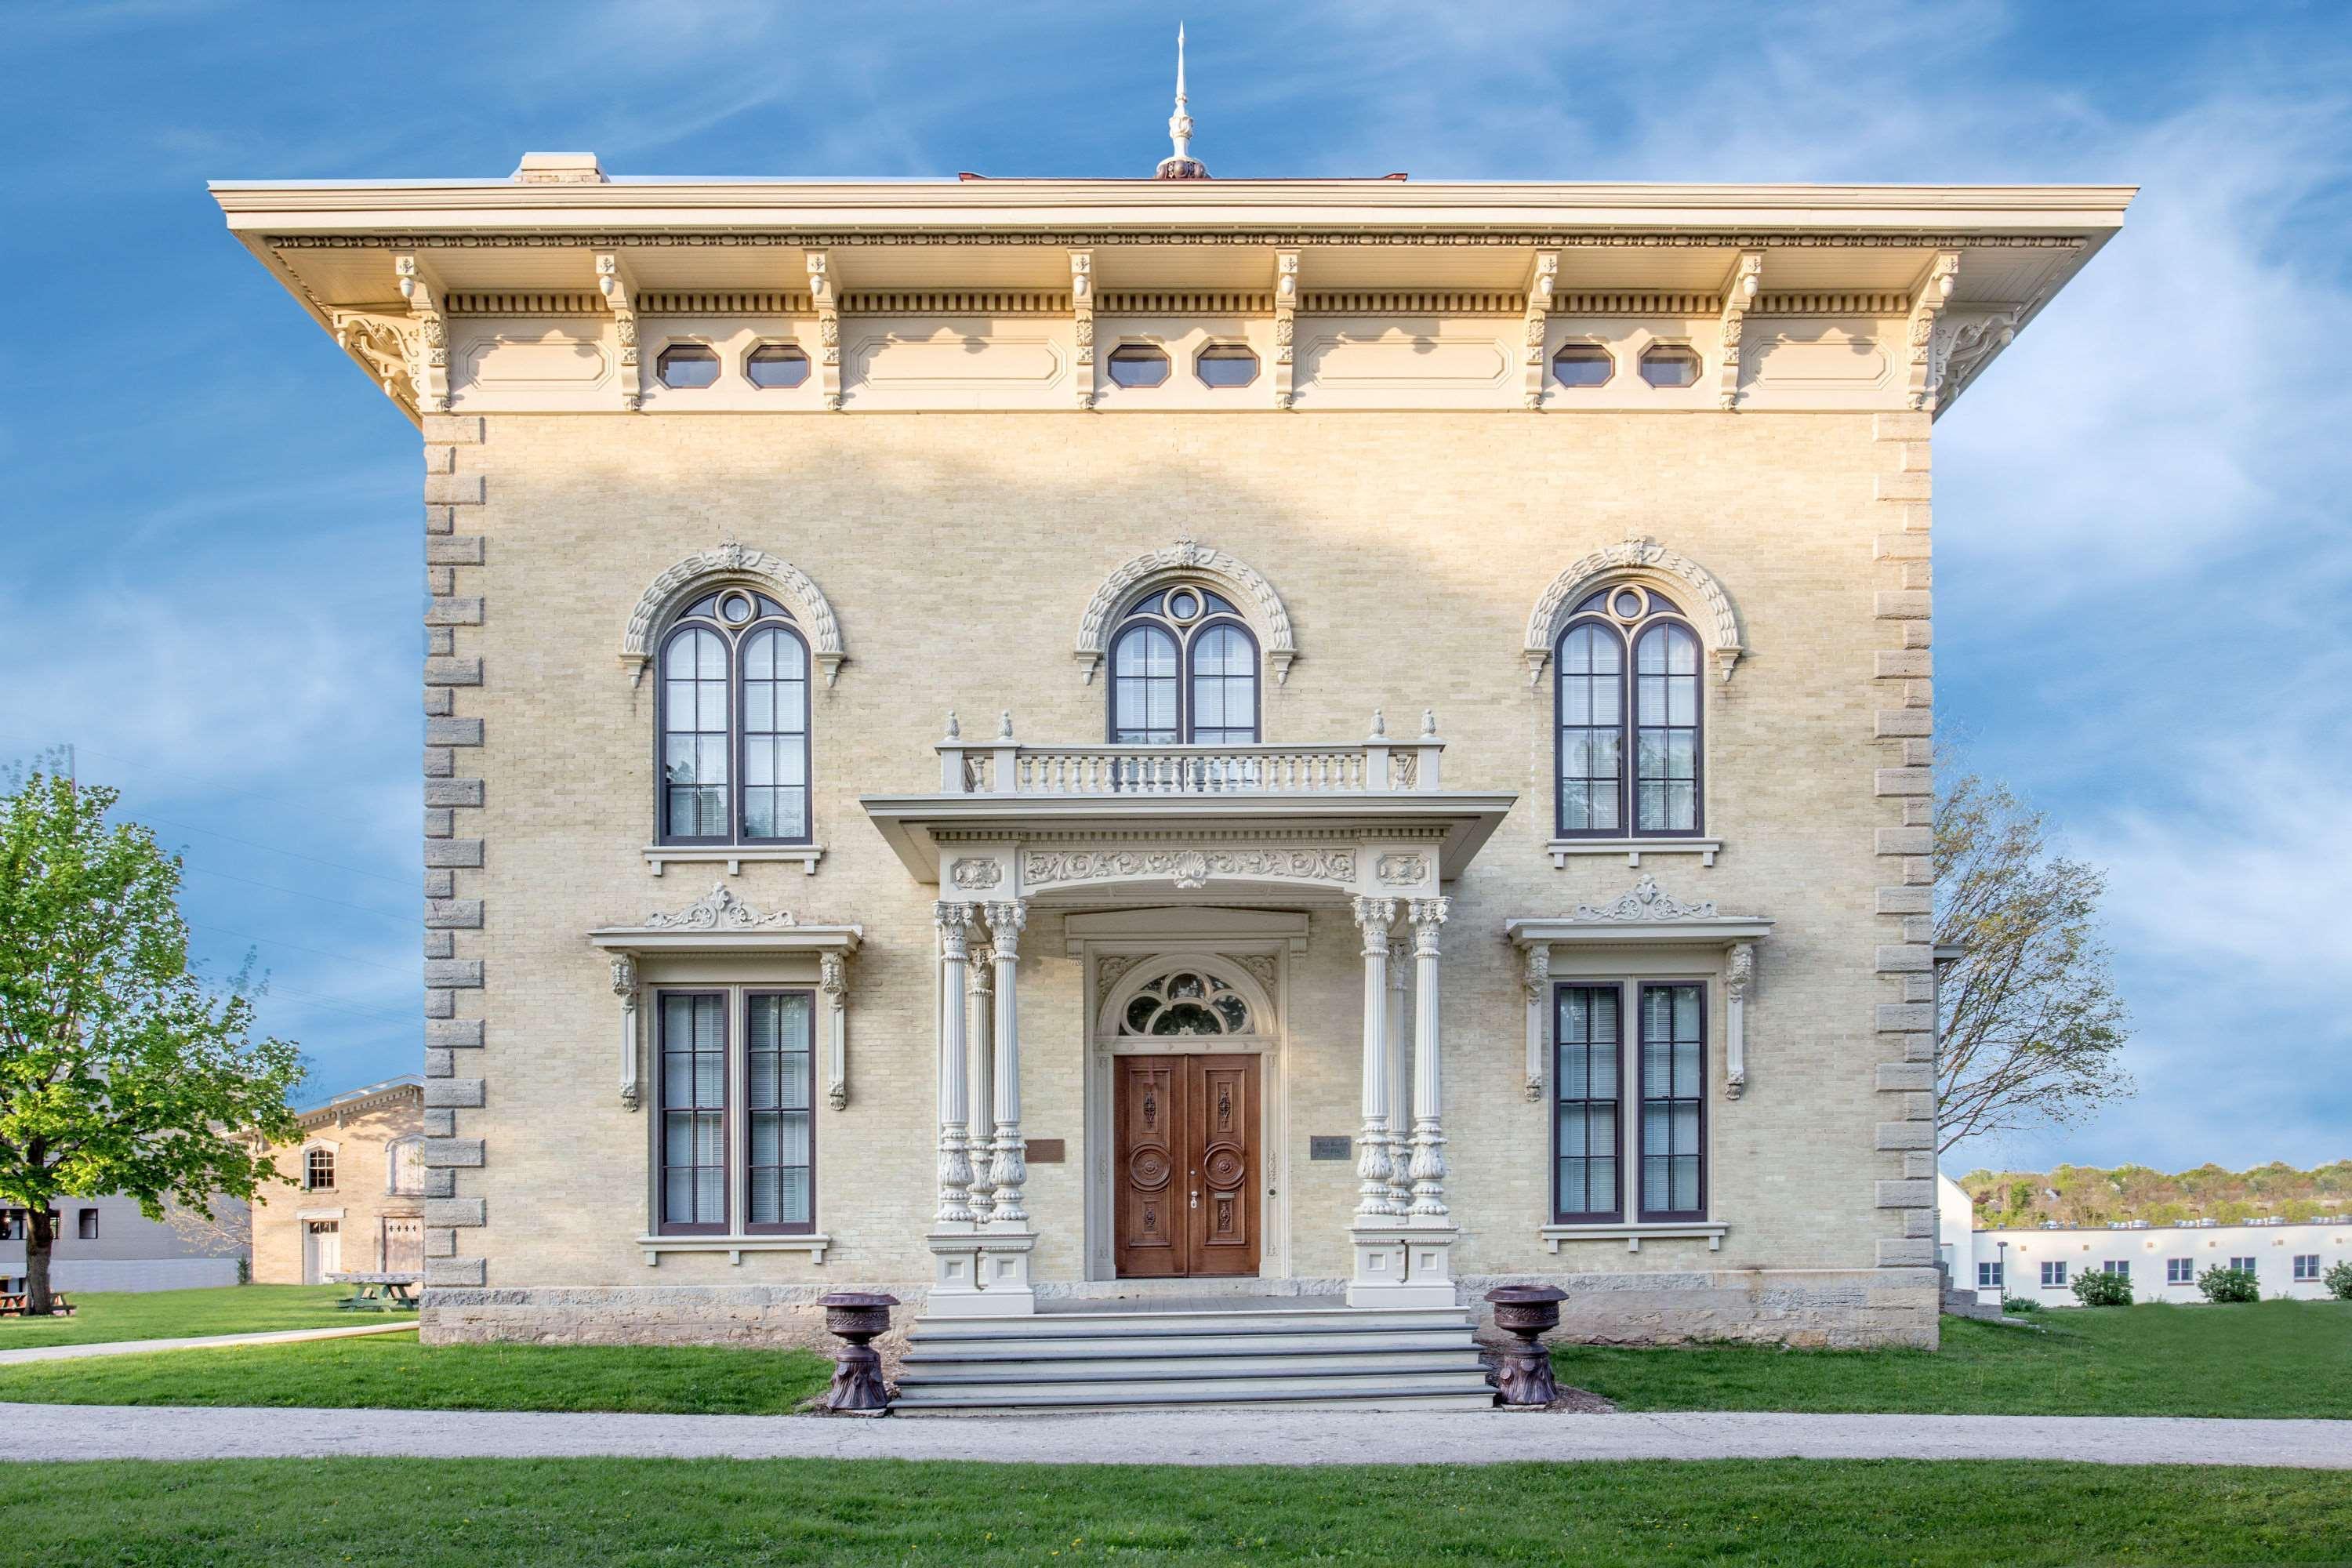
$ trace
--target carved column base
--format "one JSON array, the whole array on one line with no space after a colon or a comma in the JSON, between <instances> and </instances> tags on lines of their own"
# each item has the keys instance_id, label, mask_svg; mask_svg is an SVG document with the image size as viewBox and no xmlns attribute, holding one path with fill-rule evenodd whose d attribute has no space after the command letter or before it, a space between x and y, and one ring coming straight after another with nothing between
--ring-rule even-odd
<instances>
[{"instance_id":1,"label":"carved column base","mask_svg":"<svg viewBox=\"0 0 2352 1568\"><path fill-rule=\"evenodd\" d=\"M1391 1223L1376 1226L1360 1222L1350 1229L1355 1268L1346 1294L1349 1307L1378 1308L1450 1308L1458 1304L1451 1263L1451 1247L1460 1233L1453 1227L1418 1226Z\"/></svg>"},{"instance_id":2,"label":"carved column base","mask_svg":"<svg viewBox=\"0 0 2352 1568\"><path fill-rule=\"evenodd\" d=\"M937 1230L926 1238L934 1258L933 1280L926 1310L928 1315L944 1317L1015 1316L1034 1314L1037 1307L1030 1275L1031 1254L1036 1240L1034 1232L992 1230Z\"/></svg>"}]
</instances>

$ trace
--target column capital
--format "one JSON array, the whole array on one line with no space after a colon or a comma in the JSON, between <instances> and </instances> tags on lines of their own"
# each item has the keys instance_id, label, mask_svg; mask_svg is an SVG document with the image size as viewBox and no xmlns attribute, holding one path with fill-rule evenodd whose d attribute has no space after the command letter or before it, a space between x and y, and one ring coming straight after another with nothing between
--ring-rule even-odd
<instances>
[{"instance_id":1,"label":"column capital","mask_svg":"<svg viewBox=\"0 0 2352 1568\"><path fill-rule=\"evenodd\" d=\"M961 963L967 959L971 928L975 922L974 906L969 903L940 900L934 903L933 914L943 957Z\"/></svg>"},{"instance_id":2,"label":"column capital","mask_svg":"<svg viewBox=\"0 0 2352 1568\"><path fill-rule=\"evenodd\" d=\"M1409 916L1415 935L1415 951L1417 954L1434 954L1437 951L1442 926L1449 917L1451 899L1441 897L1412 899L1410 903Z\"/></svg>"},{"instance_id":3,"label":"column capital","mask_svg":"<svg viewBox=\"0 0 2352 1568\"><path fill-rule=\"evenodd\" d=\"M1388 932L1397 914L1397 900L1358 896L1352 900L1353 917L1362 934L1364 944L1362 952L1365 957L1385 957L1388 950Z\"/></svg>"},{"instance_id":4,"label":"column capital","mask_svg":"<svg viewBox=\"0 0 2352 1568\"><path fill-rule=\"evenodd\" d=\"M995 957L1004 961L1017 961L1020 937L1025 927L1028 906L1027 900L992 901L984 906L985 917L991 933Z\"/></svg>"}]
</instances>

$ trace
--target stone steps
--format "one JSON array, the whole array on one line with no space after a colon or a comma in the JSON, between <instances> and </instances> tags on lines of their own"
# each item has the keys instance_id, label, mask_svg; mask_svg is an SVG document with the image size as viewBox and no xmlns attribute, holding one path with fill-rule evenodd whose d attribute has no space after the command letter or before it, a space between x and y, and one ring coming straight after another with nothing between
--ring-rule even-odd
<instances>
[{"instance_id":1,"label":"stone steps","mask_svg":"<svg viewBox=\"0 0 2352 1568\"><path fill-rule=\"evenodd\" d=\"M1234 1310L1059 1311L1016 1318L921 1318L911 1331L893 1409L908 1415L1053 1410L1162 1409L1267 1405L1339 1408L1491 1408L1493 1397L1466 1310L1237 1308Z\"/></svg>"}]
</instances>

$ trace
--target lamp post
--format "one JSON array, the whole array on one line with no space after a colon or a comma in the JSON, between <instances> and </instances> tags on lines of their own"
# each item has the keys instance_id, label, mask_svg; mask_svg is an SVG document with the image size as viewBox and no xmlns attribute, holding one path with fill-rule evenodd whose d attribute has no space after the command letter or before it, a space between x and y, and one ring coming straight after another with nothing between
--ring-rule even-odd
<instances>
[{"instance_id":1,"label":"lamp post","mask_svg":"<svg viewBox=\"0 0 2352 1568\"><path fill-rule=\"evenodd\" d=\"M2001 1300L2000 1303L2005 1310L2005 1302L2008 1296L2006 1268L2006 1239L1997 1241L1997 1285Z\"/></svg>"}]
</instances>

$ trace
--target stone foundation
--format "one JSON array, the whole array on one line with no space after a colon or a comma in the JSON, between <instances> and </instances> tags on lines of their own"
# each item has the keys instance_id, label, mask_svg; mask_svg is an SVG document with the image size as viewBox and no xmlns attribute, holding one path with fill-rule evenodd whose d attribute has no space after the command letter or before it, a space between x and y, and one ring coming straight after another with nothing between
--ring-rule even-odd
<instances>
[{"instance_id":1,"label":"stone foundation","mask_svg":"<svg viewBox=\"0 0 2352 1568\"><path fill-rule=\"evenodd\" d=\"M1484 1293L1505 1283L1553 1282L1568 1291L1557 1342L1634 1346L1715 1341L1815 1348L1937 1347L1938 1279L1934 1269L1743 1270L1469 1278L1458 1285L1461 1302L1478 1310L1481 1340L1496 1338ZM903 1351L906 1331L923 1310L929 1289L921 1284L845 1281L824 1286L645 1287L428 1289L420 1316L422 1339L428 1344L493 1342L805 1348L829 1356L837 1344L824 1330L820 1298L835 1289L884 1289L900 1300L891 1333L875 1342L892 1373ZM1181 1282L1040 1282L1041 1302L1169 1300L1191 1307L1228 1295L1240 1303L1287 1297L1303 1307L1341 1304L1346 1281L1336 1279L1224 1280L1187 1290Z\"/></svg>"}]
</instances>

